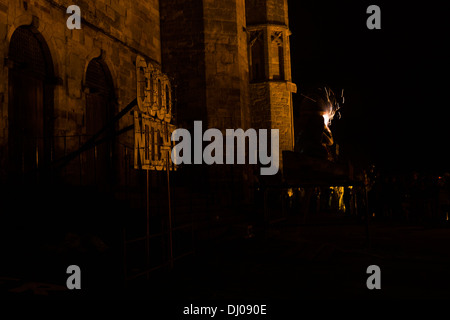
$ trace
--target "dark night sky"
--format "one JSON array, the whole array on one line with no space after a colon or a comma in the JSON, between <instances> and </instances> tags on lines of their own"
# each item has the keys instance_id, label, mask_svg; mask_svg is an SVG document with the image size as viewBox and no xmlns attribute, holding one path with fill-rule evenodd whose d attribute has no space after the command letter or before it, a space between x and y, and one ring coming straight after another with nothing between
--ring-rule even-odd
<instances>
[{"instance_id":1,"label":"dark night sky","mask_svg":"<svg viewBox=\"0 0 450 320\"><path fill-rule=\"evenodd\" d=\"M293 103L299 103L301 92L322 83L329 85L335 91L345 88L345 104L341 111L342 118L333 122L332 127L336 139L348 156L355 159L363 158L394 171L406 169L430 170L439 173L450 168L448 121L450 113L447 95L450 91L447 82L448 76L444 48L448 37L444 31L446 18L442 7L429 1L419 5L404 1L357 1L342 1L326 2L318 0L289 0L289 8L291 36L291 52L293 80L298 85L298 92ZM381 30L369 30L366 26L367 15L366 10L371 3L381 7Z\"/></svg>"}]
</instances>

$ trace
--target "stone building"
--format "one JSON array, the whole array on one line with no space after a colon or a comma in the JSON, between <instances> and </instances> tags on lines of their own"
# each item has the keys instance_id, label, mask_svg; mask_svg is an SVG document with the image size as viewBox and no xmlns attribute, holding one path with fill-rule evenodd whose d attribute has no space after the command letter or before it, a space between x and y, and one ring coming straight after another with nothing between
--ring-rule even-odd
<instances>
[{"instance_id":1,"label":"stone building","mask_svg":"<svg viewBox=\"0 0 450 320\"><path fill-rule=\"evenodd\" d=\"M190 127L194 120L201 120L207 123L207 127L221 129L224 135L226 129L279 129L280 137L280 166L282 165L281 152L285 150L293 150L294 139L292 105L292 92L296 92L296 86L292 83L290 54L287 0L168 0L160 2L163 71L172 75L177 83L177 113L180 124ZM248 194L254 182L254 169L240 167L222 168L208 168L216 187L218 181L225 182L216 191L223 195L234 190L228 183L231 176L239 187L239 194ZM225 202L233 201L236 197L229 194Z\"/></svg>"},{"instance_id":2,"label":"stone building","mask_svg":"<svg viewBox=\"0 0 450 320\"><path fill-rule=\"evenodd\" d=\"M74 1L0 1L1 61L5 61L0 73L1 117L0 147L1 151L1 175L3 179L12 173L32 171L64 156L75 150L102 127L127 104L136 98L136 68L134 64L137 55L145 57L157 67L161 66L160 22L158 1L76 1L82 12L82 30L69 30L65 24L69 15L65 11ZM81 162L86 164L80 173L75 164L67 167L61 177L66 182L77 184L96 184L92 179L92 155L82 154ZM123 176L118 163L98 166L96 172L100 179L109 179L111 174L102 171L109 170L116 172L115 177L120 180ZM108 163L109 152L114 152L115 159L124 159L124 148L113 148L109 146L97 151L97 157ZM134 139L131 132L127 137L120 137L117 142L132 148ZM124 117L116 125L116 130L132 124L132 117ZM111 165L117 166L113 171Z\"/></svg>"},{"instance_id":3,"label":"stone building","mask_svg":"<svg viewBox=\"0 0 450 320\"><path fill-rule=\"evenodd\" d=\"M249 49L250 95L253 126L259 128L275 128L280 130L280 150L294 150L294 134L292 106L292 94L297 91L296 85L292 83L290 49L289 38L290 34L288 18L288 11L287 0L270 0L266 1L256 0L246 1L247 23Z\"/></svg>"},{"instance_id":4,"label":"stone building","mask_svg":"<svg viewBox=\"0 0 450 320\"><path fill-rule=\"evenodd\" d=\"M11 219L19 223L25 211L30 226L36 218L37 203L46 211L49 230L67 214L72 222L84 215L81 225L92 222L93 228L115 219L114 226L120 228L125 216L145 208L145 193L149 193L154 207L163 208L162 199L166 190L164 172L150 175L150 191L145 191L145 171L134 169L135 145L134 117L130 112L137 109L134 102L140 85L138 74L143 70L136 66L137 57L142 57L153 72L143 89L152 93L156 108L173 108L173 124L191 129L194 120L203 120L203 128L234 129L280 129L280 158L282 150L293 150L292 93L297 90L291 78L287 0L151 0L141 1L119 0L30 0L18 1L0 0L0 158L0 182L3 196L16 205L13 209L1 208L6 227ZM175 204L183 198L183 189L196 187L214 193L213 202L219 204L248 202L251 197L255 169L248 166L223 166L209 168L192 166L175 173L185 178L175 179L174 190ZM66 22L70 15L65 11L73 3L81 8L81 29L68 29ZM124 209L119 217L112 213L119 208ZM21 216L13 218L18 210Z\"/></svg>"}]
</instances>

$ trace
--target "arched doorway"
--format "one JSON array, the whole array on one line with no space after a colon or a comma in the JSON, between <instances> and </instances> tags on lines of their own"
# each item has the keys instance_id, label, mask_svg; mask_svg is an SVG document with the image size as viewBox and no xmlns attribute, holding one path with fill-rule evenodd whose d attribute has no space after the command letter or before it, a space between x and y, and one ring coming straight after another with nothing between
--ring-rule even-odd
<instances>
[{"instance_id":1,"label":"arched doorway","mask_svg":"<svg viewBox=\"0 0 450 320\"><path fill-rule=\"evenodd\" d=\"M88 138L96 134L107 125L114 115L115 109L115 98L113 82L110 71L102 59L93 59L89 64L86 73L86 78L85 85L87 89L86 100L86 133ZM113 154L114 140L112 136L115 127L110 127L107 131L102 134L102 142L87 152L86 175L86 183L91 186L95 185L103 189L111 184L112 180L113 164Z\"/></svg>"},{"instance_id":2,"label":"arched doorway","mask_svg":"<svg viewBox=\"0 0 450 320\"><path fill-rule=\"evenodd\" d=\"M11 38L8 58L12 66L9 70L8 94L9 98L8 109L9 132L8 137L9 161L9 172L13 181L29 183L43 179L46 175L44 169L48 168L51 158L53 139L53 89L52 80L54 76L53 64L49 49L44 39L33 27L24 26L16 29Z\"/></svg>"}]
</instances>

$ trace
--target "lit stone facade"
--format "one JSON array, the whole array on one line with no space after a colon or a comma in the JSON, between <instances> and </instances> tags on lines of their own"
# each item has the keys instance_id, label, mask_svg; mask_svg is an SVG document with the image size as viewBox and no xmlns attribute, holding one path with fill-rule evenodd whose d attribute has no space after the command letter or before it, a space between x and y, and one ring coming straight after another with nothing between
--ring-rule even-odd
<instances>
[{"instance_id":1,"label":"lit stone facade","mask_svg":"<svg viewBox=\"0 0 450 320\"><path fill-rule=\"evenodd\" d=\"M50 164L78 149L93 135L136 98L137 86L135 61L137 56L142 56L154 69L167 74L171 82L174 111L177 126L191 128L194 120L204 120L203 128L234 129L280 129L280 159L282 150L293 150L292 92L297 90L291 78L287 0L164 0L134 1L104 0L94 1L36 0L14 1L0 0L0 61L4 62L0 67L0 178L6 182L12 170L21 171ZM133 157L134 131L128 130L117 135L109 146L95 148L70 160L58 177L62 182L77 185L99 184L103 175L105 185L125 187L138 175L133 169ZM255 170L247 166L224 166L208 170L222 186L217 191L230 193L230 181L250 192ZM66 26L68 5L77 4L81 8L82 30L69 30ZM15 106L20 103L21 91L31 101L40 101L35 110L36 114L20 115ZM43 65L41 74L35 77L32 64L11 55L12 46L26 57L36 58ZM133 116L127 113L111 129L112 134L133 125ZM21 44L24 38L34 44L36 52L22 53ZM31 129L34 142L18 139L21 131ZM28 144L28 155L15 150L17 144ZM24 129L22 122L33 123L39 123ZM19 86L17 82L26 83L30 77L32 85ZM103 161L104 165L98 166L97 161ZM92 106L98 107L94 113ZM18 115L10 115L11 110Z\"/></svg>"},{"instance_id":2,"label":"lit stone facade","mask_svg":"<svg viewBox=\"0 0 450 320\"><path fill-rule=\"evenodd\" d=\"M287 0L248 0L246 4L247 16L247 28L249 35L249 47L250 87L252 118L252 125L256 128L271 128L280 130L280 150L294 150L294 136L292 94L297 91L296 85L292 83L290 49L289 39L290 33L288 23L288 13Z\"/></svg>"},{"instance_id":3,"label":"lit stone facade","mask_svg":"<svg viewBox=\"0 0 450 320\"><path fill-rule=\"evenodd\" d=\"M120 0L96 1L35 0L27 1L1 1L0 3L0 60L5 62L0 69L0 128L1 177L6 180L10 155L9 148L14 142L9 135L11 122L8 113L11 108L9 94L12 84L9 78L14 69L22 68L11 55L10 48L11 39L18 28L24 28L34 34L43 47L52 71L41 80L53 91L53 101L51 105L51 137L46 136L45 139L53 140L50 147L46 148L50 161L54 161L76 150L93 134L105 124L105 119L95 119L98 114L90 114L94 118L90 120L88 110L90 103L96 104L95 88L102 80L96 78L96 70L100 65L108 79L103 79L109 87L107 118L111 118L136 97L136 56L140 55L157 68L161 68L161 55L159 1L124 1ZM114 178L124 184L124 167L133 163L132 156L134 138L132 130L117 138L110 149ZM64 182L83 185L96 182L89 178L90 173L86 166L89 161L90 153L84 153L65 167L60 177ZM66 13L67 7L74 4L81 8L82 30L69 30L65 24L70 15ZM133 117L126 115L115 126L116 131L133 124ZM89 64L94 61L98 66L92 68L92 84L87 77ZM44 150L37 150L42 154Z\"/></svg>"},{"instance_id":4,"label":"lit stone facade","mask_svg":"<svg viewBox=\"0 0 450 320\"><path fill-rule=\"evenodd\" d=\"M180 84L177 97L179 119L191 124L195 120L206 120L209 126L223 130L230 128L280 129L280 167L282 150L293 150L294 139L292 105L292 92L296 92L296 86L292 83L290 54L287 0L227 0L181 1L169 0L161 3L161 18L163 69L174 76Z\"/></svg>"}]
</instances>

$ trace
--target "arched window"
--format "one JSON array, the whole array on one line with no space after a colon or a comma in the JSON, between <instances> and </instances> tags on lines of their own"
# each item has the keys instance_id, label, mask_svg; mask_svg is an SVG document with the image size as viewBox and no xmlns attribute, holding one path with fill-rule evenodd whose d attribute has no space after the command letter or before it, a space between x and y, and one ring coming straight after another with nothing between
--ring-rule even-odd
<instances>
[{"instance_id":1,"label":"arched window","mask_svg":"<svg viewBox=\"0 0 450 320\"><path fill-rule=\"evenodd\" d=\"M87 138L91 137L107 126L107 125L114 115L115 109L115 101L114 88L111 75L109 69L103 60L99 59L93 59L89 64L86 73L86 77L85 86L88 88L86 96L86 132ZM87 152L86 157L86 167L83 184L94 185L106 185L110 182L112 175L112 166L113 142L112 133L115 128L110 128L101 135L111 137Z\"/></svg>"},{"instance_id":2,"label":"arched window","mask_svg":"<svg viewBox=\"0 0 450 320\"><path fill-rule=\"evenodd\" d=\"M39 173L42 178L43 171L51 161L53 142L53 86L52 81L54 77L53 64L49 49L41 34L31 27L18 27L11 37L8 59L13 63L10 69L8 82L9 88L8 119L9 125L8 138L9 160L10 174L19 175L28 181L35 180Z\"/></svg>"},{"instance_id":3,"label":"arched window","mask_svg":"<svg viewBox=\"0 0 450 320\"><path fill-rule=\"evenodd\" d=\"M283 34L280 30L280 32L276 32L272 33L271 38L271 61L270 68L271 78L275 80L284 80L285 76L284 75L284 53L283 38Z\"/></svg>"},{"instance_id":4,"label":"arched window","mask_svg":"<svg viewBox=\"0 0 450 320\"><path fill-rule=\"evenodd\" d=\"M264 47L264 43L263 36L264 34L262 30L251 32L250 43L250 73L251 81L262 81L266 79L265 72Z\"/></svg>"}]
</instances>

